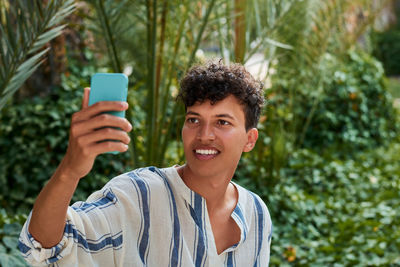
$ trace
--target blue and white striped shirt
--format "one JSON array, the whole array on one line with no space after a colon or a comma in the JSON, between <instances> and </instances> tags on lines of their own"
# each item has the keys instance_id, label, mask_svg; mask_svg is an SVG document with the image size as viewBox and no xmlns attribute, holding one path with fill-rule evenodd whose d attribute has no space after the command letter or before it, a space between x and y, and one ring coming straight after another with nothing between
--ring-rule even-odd
<instances>
[{"instance_id":1,"label":"blue and white striped shirt","mask_svg":"<svg viewBox=\"0 0 400 267\"><path fill-rule=\"evenodd\" d=\"M238 202L231 216L237 224L241 232L240 242L218 255L211 226L207 212L206 201L199 195L186 186L174 167L162 169L148 167L129 172L112 179L103 189L94 193L84 202L78 202L68 208L66 224L63 237L59 244L52 248L44 248L28 233L29 217L21 233L19 247L26 260L31 264L37 266L53 265L58 266L189 266L268 266L272 228L271 220L267 207L258 196L234 183L238 191Z\"/></svg>"}]
</instances>

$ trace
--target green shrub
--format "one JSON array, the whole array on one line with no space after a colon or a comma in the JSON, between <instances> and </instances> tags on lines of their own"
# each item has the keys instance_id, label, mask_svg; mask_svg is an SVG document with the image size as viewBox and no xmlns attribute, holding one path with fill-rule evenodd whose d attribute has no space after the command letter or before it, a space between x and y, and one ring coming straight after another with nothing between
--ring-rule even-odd
<instances>
[{"instance_id":1,"label":"green shrub","mask_svg":"<svg viewBox=\"0 0 400 267\"><path fill-rule=\"evenodd\" d=\"M238 170L237 181L262 195L269 208L274 226L271 254L271 266L392 266L400 264L400 231L397 227L400 223L400 167L397 163L400 159L400 147L399 143L393 143L390 149L381 148L374 150L360 153L353 158L341 159L331 155L322 155L311 150L305 149L295 151L290 158L286 167L281 169L281 181L273 187L258 188L253 181L260 178L260 172L256 169L248 168L255 165L250 158L246 158Z\"/></svg>"},{"instance_id":2,"label":"green shrub","mask_svg":"<svg viewBox=\"0 0 400 267\"><path fill-rule=\"evenodd\" d=\"M380 63L375 59L367 54L359 51L350 51L345 59L332 65L332 74L327 82L324 83L324 91L319 102L314 116L307 130L304 145L309 148L329 146L332 144L338 144L341 146L346 146L349 150L360 149L382 145L385 140L393 138L395 134L394 128L392 127L395 120L395 113L392 107L392 100L385 87L384 78L384 73ZM307 106L306 111L312 107Z\"/></svg>"},{"instance_id":3,"label":"green shrub","mask_svg":"<svg viewBox=\"0 0 400 267\"><path fill-rule=\"evenodd\" d=\"M0 145L3 151L0 158L0 200L3 207L10 211L17 209L21 211L27 211L43 185L50 177L55 168L62 158L62 153L66 150L66 146L68 141L68 128L70 115L77 109L79 104L73 92L69 92L59 89L60 96L50 96L44 99L38 98L7 106L0 114L1 125L0 126ZM65 98L66 94L70 97Z\"/></svg>"},{"instance_id":4,"label":"green shrub","mask_svg":"<svg viewBox=\"0 0 400 267\"><path fill-rule=\"evenodd\" d=\"M351 153L361 149L366 149L382 145L396 135L395 119L396 115L392 105L392 99L386 88L384 72L380 63L368 54L359 50L350 50L343 59L329 54L326 55L320 65L320 71L325 74L315 83L306 82L302 83L301 79L312 79L313 74L306 70L299 71L301 77L284 78L278 77L273 80L274 85L269 94L270 102L269 112L272 118L268 123L272 125L275 120L281 120L287 132L290 132L298 147L309 148L322 151L327 149L340 150L344 153Z\"/></svg>"}]
</instances>

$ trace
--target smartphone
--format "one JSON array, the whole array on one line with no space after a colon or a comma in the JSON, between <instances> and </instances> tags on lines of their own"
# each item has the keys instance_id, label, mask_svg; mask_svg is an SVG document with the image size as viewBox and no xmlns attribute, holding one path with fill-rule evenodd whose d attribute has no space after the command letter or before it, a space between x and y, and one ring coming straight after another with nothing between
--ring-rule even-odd
<instances>
[{"instance_id":1,"label":"smartphone","mask_svg":"<svg viewBox=\"0 0 400 267\"><path fill-rule=\"evenodd\" d=\"M103 101L127 101L128 78L125 74L119 73L95 73L91 78L91 88L89 96L89 101L88 105L90 106L98 102ZM106 112L113 115L125 118L125 111L110 111ZM113 154L118 154L118 151L107 152Z\"/></svg>"},{"instance_id":2,"label":"smartphone","mask_svg":"<svg viewBox=\"0 0 400 267\"><path fill-rule=\"evenodd\" d=\"M119 73L95 73L91 78L91 88L89 98L89 106L101 101L127 101L128 78L125 74ZM107 113L121 117L125 117L125 111L111 111Z\"/></svg>"}]
</instances>

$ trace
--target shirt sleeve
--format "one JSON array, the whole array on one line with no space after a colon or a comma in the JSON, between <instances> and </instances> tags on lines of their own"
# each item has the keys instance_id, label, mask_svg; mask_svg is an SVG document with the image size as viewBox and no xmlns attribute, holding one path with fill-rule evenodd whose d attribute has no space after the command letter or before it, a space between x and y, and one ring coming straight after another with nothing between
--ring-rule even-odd
<instances>
[{"instance_id":1,"label":"shirt sleeve","mask_svg":"<svg viewBox=\"0 0 400 267\"><path fill-rule=\"evenodd\" d=\"M62 239L58 244L51 248L43 248L39 242L35 240L28 230L31 214L24 225L20 235L19 244L20 251L27 262L33 266L46 266L56 262L65 266L98 266L100 262L102 266L118 266L119 257L122 250L123 238L123 231L124 227L122 221L123 216L120 201L115 192L119 192L118 188L106 187L99 191L95 192L88 198L86 202L78 202L68 208L67 214L67 218ZM123 193L121 193L122 199L124 199Z\"/></svg>"}]
</instances>

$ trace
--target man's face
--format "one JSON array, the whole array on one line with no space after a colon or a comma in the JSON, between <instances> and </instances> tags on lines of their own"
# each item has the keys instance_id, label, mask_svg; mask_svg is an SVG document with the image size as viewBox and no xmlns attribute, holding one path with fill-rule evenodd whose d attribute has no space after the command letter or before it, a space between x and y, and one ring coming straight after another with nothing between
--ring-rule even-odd
<instances>
[{"instance_id":1,"label":"man's face","mask_svg":"<svg viewBox=\"0 0 400 267\"><path fill-rule=\"evenodd\" d=\"M198 102L187 108L185 123L182 129L182 134L186 163L193 175L198 177L217 176L233 176L242 153L249 151L253 148L257 139L258 135L257 129L253 128L246 132L245 125L245 117L242 105L239 102L233 95L229 96L213 105L208 101L201 103Z\"/></svg>"}]
</instances>

